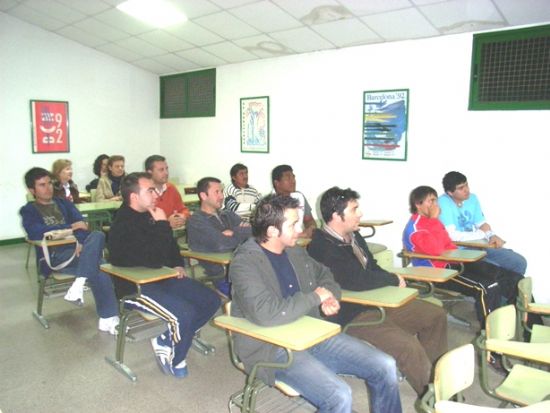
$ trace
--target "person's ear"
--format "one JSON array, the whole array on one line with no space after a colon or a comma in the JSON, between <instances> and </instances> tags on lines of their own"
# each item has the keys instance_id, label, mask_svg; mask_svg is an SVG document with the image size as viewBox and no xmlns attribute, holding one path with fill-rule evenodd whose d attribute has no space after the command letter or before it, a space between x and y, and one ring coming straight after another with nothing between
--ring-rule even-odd
<instances>
[{"instance_id":1,"label":"person's ear","mask_svg":"<svg viewBox=\"0 0 550 413\"><path fill-rule=\"evenodd\" d=\"M279 237L280 233L279 229L278 229L274 226L269 226L267 230L267 234L268 238L275 238Z\"/></svg>"},{"instance_id":2,"label":"person's ear","mask_svg":"<svg viewBox=\"0 0 550 413\"><path fill-rule=\"evenodd\" d=\"M201 201L203 201L207 198L207 194L204 192L199 192L199 197Z\"/></svg>"}]
</instances>

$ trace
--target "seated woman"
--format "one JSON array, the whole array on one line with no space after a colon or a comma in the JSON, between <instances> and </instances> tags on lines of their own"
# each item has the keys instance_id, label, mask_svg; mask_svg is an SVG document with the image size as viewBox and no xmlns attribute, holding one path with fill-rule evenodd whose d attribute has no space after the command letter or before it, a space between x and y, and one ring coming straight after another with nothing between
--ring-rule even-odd
<instances>
[{"instance_id":1,"label":"seated woman","mask_svg":"<svg viewBox=\"0 0 550 413\"><path fill-rule=\"evenodd\" d=\"M125 166L125 158L120 155L113 155L108 160L107 166L108 170L106 175L101 177L99 180L96 192L96 201L100 202L105 201L121 201L122 199L120 192L120 184L122 179L125 175L124 164Z\"/></svg>"},{"instance_id":2,"label":"seated woman","mask_svg":"<svg viewBox=\"0 0 550 413\"><path fill-rule=\"evenodd\" d=\"M73 173L71 160L65 159L58 159L53 163L52 168L53 181L54 197L62 198L74 203L80 203L79 191L76 184L72 180Z\"/></svg>"},{"instance_id":3,"label":"seated woman","mask_svg":"<svg viewBox=\"0 0 550 413\"><path fill-rule=\"evenodd\" d=\"M100 154L95 160L93 166L93 172L97 177L92 180L87 186L86 184L86 189L89 193L93 189L97 189L98 183L101 177L106 175L108 170L107 164L108 162L109 156L105 154Z\"/></svg>"}]
</instances>

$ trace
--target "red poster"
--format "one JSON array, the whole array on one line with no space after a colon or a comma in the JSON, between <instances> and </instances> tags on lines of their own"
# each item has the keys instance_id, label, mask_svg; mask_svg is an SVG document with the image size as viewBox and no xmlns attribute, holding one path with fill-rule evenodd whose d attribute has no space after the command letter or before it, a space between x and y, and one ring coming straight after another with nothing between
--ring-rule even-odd
<instances>
[{"instance_id":1,"label":"red poster","mask_svg":"<svg viewBox=\"0 0 550 413\"><path fill-rule=\"evenodd\" d=\"M32 127L33 153L69 152L69 135L68 112L68 102L54 101L45 101L31 100L31 113Z\"/></svg>"}]
</instances>

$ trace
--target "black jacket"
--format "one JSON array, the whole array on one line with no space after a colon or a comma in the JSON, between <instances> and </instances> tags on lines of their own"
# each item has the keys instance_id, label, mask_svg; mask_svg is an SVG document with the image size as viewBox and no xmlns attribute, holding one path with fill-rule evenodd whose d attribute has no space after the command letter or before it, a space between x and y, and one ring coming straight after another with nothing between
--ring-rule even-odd
<instances>
[{"instance_id":1,"label":"black jacket","mask_svg":"<svg viewBox=\"0 0 550 413\"><path fill-rule=\"evenodd\" d=\"M314 233L308 248L309 255L318 261L329 267L339 285L344 289L355 291L361 291L374 289L386 286L397 286L399 281L396 275L388 272L380 267L375 260L362 236L357 231L354 235L356 242L368 258L366 269L365 270L354 254L351 245L343 242L323 231L318 229ZM330 320L337 322L343 326L348 323L361 312L365 311L365 307L358 304L341 303L340 312Z\"/></svg>"}]
</instances>

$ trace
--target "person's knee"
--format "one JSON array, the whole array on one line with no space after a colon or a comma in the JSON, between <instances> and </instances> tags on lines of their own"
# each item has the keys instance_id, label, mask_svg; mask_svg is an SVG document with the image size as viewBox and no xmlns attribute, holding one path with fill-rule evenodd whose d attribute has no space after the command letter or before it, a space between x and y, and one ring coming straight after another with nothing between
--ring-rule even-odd
<instances>
[{"instance_id":1,"label":"person's knee","mask_svg":"<svg viewBox=\"0 0 550 413\"><path fill-rule=\"evenodd\" d=\"M349 385L342 380L339 380L334 383L333 390L326 398L322 403L320 407L322 411L331 411L336 408L341 409L338 411L351 411L352 401L352 391ZM347 408L344 406L350 406Z\"/></svg>"}]
</instances>

